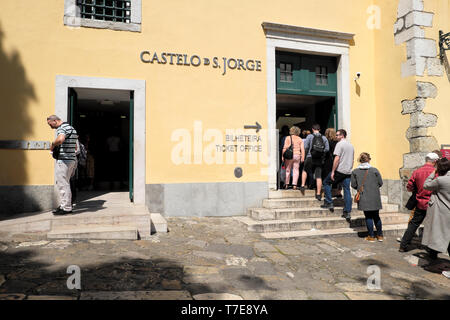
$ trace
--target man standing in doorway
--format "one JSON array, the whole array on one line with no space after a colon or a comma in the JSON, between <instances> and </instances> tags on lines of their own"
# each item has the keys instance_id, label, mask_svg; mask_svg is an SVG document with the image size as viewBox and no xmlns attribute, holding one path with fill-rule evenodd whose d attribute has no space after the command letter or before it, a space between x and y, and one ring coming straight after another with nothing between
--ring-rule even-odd
<instances>
[{"instance_id":1,"label":"man standing in doorway","mask_svg":"<svg viewBox=\"0 0 450 320\"><path fill-rule=\"evenodd\" d=\"M52 143L50 149L52 153L56 146L60 147L59 155L56 162L56 172L55 170L57 188L58 188L60 196L60 206L53 210L53 214L58 215L68 214L72 212L72 194L70 186L70 178L74 175L77 164L76 152L78 135L75 129L67 123L62 121L57 115L52 115L47 118L47 123L52 129L56 129L57 138Z\"/></svg>"},{"instance_id":2,"label":"man standing in doorway","mask_svg":"<svg viewBox=\"0 0 450 320\"><path fill-rule=\"evenodd\" d=\"M334 153L335 157L333 163L332 171L328 175L324 182L325 197L324 204L320 207L330 209L333 213L334 209L332 199L332 184L341 182L344 190L344 205L343 216L349 223L351 218L352 200L350 189L351 174L354 160L354 147L346 140L347 132L343 129L337 130L336 136L339 142L336 145Z\"/></svg>"},{"instance_id":3,"label":"man standing in doorway","mask_svg":"<svg viewBox=\"0 0 450 320\"><path fill-rule=\"evenodd\" d=\"M320 134L320 125L315 123L312 127L313 133L308 135L305 140L304 147L307 154L302 175L302 181L300 189L301 192L304 192L308 172L312 173L315 177L316 181L316 199L321 201L322 177L322 171L324 164L326 152L330 151L329 150L329 143L325 136Z\"/></svg>"},{"instance_id":4,"label":"man standing in doorway","mask_svg":"<svg viewBox=\"0 0 450 320\"><path fill-rule=\"evenodd\" d=\"M407 186L407 190L411 192L415 192L417 203L412 217L408 223L408 226L400 242L399 252L404 252L408 251L408 247L415 233L425 218L426 212L428 207L428 203L431 197L432 191L425 190L423 186L427 177L433 172L435 171L435 165L439 157L436 153L432 152L426 155L425 160L426 163L421 167L413 172L411 177L408 182Z\"/></svg>"}]
</instances>

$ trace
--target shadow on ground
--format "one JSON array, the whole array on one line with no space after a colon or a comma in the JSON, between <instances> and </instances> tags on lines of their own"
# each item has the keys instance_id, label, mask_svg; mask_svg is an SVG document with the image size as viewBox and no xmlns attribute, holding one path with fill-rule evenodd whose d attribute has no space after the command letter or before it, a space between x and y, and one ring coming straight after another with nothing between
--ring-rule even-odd
<instances>
[{"instance_id":1,"label":"shadow on ground","mask_svg":"<svg viewBox=\"0 0 450 320\"><path fill-rule=\"evenodd\" d=\"M33 249L25 248L21 249L11 249L16 252L0 252L0 282L2 274L6 281L0 285L0 294L51 295L80 297L83 292L150 291L187 291L192 295L204 293L238 293L232 291L229 283L225 280L211 283L186 281L186 279L192 279L193 275L185 270L184 265L162 258L153 258L147 259L141 258L115 257L107 256L114 261L96 263L95 261L79 265L81 272L81 290L71 290L67 288L67 280L72 275L67 273L67 266L62 266L61 257L68 261L63 252L59 251L54 263L42 262L42 259L47 259L56 252L49 251L49 254L36 253ZM240 287L252 290L272 290L262 277L243 275L232 280L240 282ZM201 277L205 274L195 274L194 277Z\"/></svg>"}]
</instances>

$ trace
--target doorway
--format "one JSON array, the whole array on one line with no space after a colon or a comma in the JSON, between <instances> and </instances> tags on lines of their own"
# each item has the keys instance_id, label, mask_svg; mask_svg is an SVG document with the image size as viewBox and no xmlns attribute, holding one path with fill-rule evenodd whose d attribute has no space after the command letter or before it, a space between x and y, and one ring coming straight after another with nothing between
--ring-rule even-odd
<instances>
[{"instance_id":1,"label":"doorway","mask_svg":"<svg viewBox=\"0 0 450 320\"><path fill-rule=\"evenodd\" d=\"M324 56L282 51L276 51L275 55L276 69L276 129L280 131L280 136L277 142L278 147L277 188L281 187L281 154L283 146L279 145L285 141L281 138L287 133L282 128L296 126L300 128L301 132L300 136L304 139L311 129L312 125L316 123L320 125L322 134L325 133L326 128L338 129L337 98L337 58L333 56Z\"/></svg>"},{"instance_id":2,"label":"doorway","mask_svg":"<svg viewBox=\"0 0 450 320\"><path fill-rule=\"evenodd\" d=\"M76 188L81 191L77 200L88 199L92 196L112 192L129 193L129 199L133 202L133 91L125 90L119 90L84 88L68 88L68 122L72 124L78 132L80 141L86 147L87 155L84 166L79 165L76 182Z\"/></svg>"}]
</instances>

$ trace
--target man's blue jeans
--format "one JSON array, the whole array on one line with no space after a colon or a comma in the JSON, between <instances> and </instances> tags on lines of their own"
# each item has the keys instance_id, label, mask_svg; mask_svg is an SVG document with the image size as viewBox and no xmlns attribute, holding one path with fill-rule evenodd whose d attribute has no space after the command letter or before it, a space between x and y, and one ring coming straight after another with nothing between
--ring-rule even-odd
<instances>
[{"instance_id":1,"label":"man's blue jeans","mask_svg":"<svg viewBox=\"0 0 450 320\"><path fill-rule=\"evenodd\" d=\"M324 184L325 198L325 204L333 204L332 197L332 184L342 182L344 193L344 210L349 216L352 209L352 199L350 189L351 175L346 175L336 171L334 176L334 180L331 180L331 174L330 172L322 184Z\"/></svg>"}]
</instances>

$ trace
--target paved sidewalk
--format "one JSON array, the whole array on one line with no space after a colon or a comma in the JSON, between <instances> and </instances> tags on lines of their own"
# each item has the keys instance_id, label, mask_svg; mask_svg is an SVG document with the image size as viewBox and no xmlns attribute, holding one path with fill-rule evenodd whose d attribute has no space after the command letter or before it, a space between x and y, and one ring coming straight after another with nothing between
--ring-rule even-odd
<instances>
[{"instance_id":1,"label":"paved sidewalk","mask_svg":"<svg viewBox=\"0 0 450 320\"><path fill-rule=\"evenodd\" d=\"M291 240L263 240L259 234L247 231L245 226L231 217L223 218L168 218L169 234L152 235L151 240L131 241L95 241L45 240L45 235L20 235L12 236L0 235L0 299L223 299L286 299L290 300L321 299L345 300L350 299L450 299L450 281L441 274L442 269L450 270L450 258L444 254L429 268L423 268L429 263L426 251L418 248L407 253L398 253L398 244L394 238L388 238L383 242L369 243L356 237L343 237ZM67 267L75 264L81 269L81 290L68 290L67 285ZM367 279L376 275L378 269L380 276L380 289L368 289ZM377 286L374 279L368 283Z\"/></svg>"}]
</instances>

